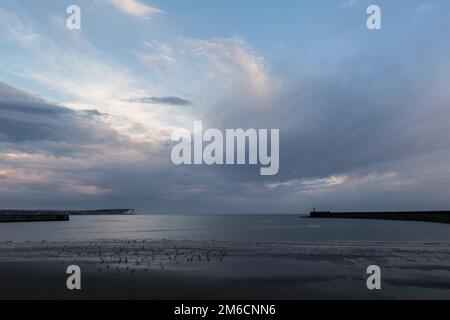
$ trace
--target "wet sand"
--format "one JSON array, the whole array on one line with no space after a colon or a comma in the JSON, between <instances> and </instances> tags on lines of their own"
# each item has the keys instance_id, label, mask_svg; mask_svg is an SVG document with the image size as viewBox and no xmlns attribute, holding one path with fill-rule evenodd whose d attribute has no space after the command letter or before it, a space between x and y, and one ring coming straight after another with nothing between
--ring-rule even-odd
<instances>
[{"instance_id":1,"label":"wet sand","mask_svg":"<svg viewBox=\"0 0 450 320\"><path fill-rule=\"evenodd\" d=\"M436 243L408 245L381 243L322 245L308 244L199 241L103 240L104 241L2 242L0 248L0 299L407 299L450 299L450 246ZM366 287L366 267L374 263L382 268L382 291L369 291ZM82 291L69 291L66 287L66 267L73 264L80 266L82 271Z\"/></svg>"}]
</instances>

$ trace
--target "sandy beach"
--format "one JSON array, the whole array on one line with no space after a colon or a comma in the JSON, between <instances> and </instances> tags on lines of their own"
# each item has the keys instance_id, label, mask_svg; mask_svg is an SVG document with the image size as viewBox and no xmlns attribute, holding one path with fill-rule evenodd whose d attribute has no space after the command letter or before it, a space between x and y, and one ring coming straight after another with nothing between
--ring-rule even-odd
<instances>
[{"instance_id":1,"label":"sandy beach","mask_svg":"<svg viewBox=\"0 0 450 320\"><path fill-rule=\"evenodd\" d=\"M252 299L450 299L450 248L447 244L429 243L403 245L394 243L334 244L335 245L261 242L150 240L136 240L54 241L2 242L0 246L0 299ZM366 287L366 268L374 263L382 268L382 291L369 291ZM69 291L66 287L66 267L73 264L80 266L82 271L82 291Z\"/></svg>"}]
</instances>

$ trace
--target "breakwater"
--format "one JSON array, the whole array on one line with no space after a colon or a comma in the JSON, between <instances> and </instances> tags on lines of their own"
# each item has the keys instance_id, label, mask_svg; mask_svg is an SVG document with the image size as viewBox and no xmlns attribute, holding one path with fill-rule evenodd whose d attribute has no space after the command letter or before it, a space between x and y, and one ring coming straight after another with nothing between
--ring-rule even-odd
<instances>
[{"instance_id":1,"label":"breakwater","mask_svg":"<svg viewBox=\"0 0 450 320\"><path fill-rule=\"evenodd\" d=\"M101 210L0 210L0 223L19 222L29 222L52 221L69 221L71 215L77 216L78 215L132 215L136 212L132 209L103 209Z\"/></svg>"},{"instance_id":2,"label":"breakwater","mask_svg":"<svg viewBox=\"0 0 450 320\"><path fill-rule=\"evenodd\" d=\"M55 221L69 221L69 215L62 213L50 211L22 211L18 210L12 211L10 210L6 211L2 210L0 213L0 223L4 223L27 222L32 222Z\"/></svg>"},{"instance_id":3,"label":"breakwater","mask_svg":"<svg viewBox=\"0 0 450 320\"><path fill-rule=\"evenodd\" d=\"M323 218L346 219L367 219L390 220L413 221L435 222L442 223L450 223L450 211L414 211L406 212L408 211L400 212L322 212L314 211L310 213L310 218Z\"/></svg>"}]
</instances>

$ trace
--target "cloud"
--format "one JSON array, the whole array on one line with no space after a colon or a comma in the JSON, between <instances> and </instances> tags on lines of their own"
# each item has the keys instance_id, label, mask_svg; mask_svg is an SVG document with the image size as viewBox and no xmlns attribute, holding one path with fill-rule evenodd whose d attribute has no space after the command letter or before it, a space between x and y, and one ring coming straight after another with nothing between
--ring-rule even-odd
<instances>
[{"instance_id":1,"label":"cloud","mask_svg":"<svg viewBox=\"0 0 450 320\"><path fill-rule=\"evenodd\" d=\"M234 69L237 59L221 46L223 40L193 41L194 54L204 59L198 59L217 82L226 81L227 77L239 86L225 86L215 92L218 97L199 115L209 127L222 128L280 128L280 172L278 176L265 179L258 176L252 167L218 169L223 185L209 188L209 196L223 188L223 194L231 198L235 196L245 200L246 204L265 210L263 203L255 203L257 199L269 198L277 200L268 205L275 211L308 209L315 205L331 209L389 209L437 208L445 202L445 196L433 187L431 181L438 176L437 172L449 172L445 154L450 150L450 141L444 137L450 136L449 111L445 106L450 102L450 96L444 88L449 83L448 60L423 59L419 67L413 57L399 61L393 57L366 52L364 61L342 59L327 68L325 72L283 75L281 85L276 81L281 77L277 70L268 71L260 65L259 71L264 71L267 85L271 90L265 91L264 99L258 99L259 93L240 79L251 82L251 78L243 77L247 72ZM422 182L428 186L420 204L416 201L408 202L408 194L417 194ZM445 173L440 179L440 185L450 186L450 180ZM240 186L238 194L231 189L233 185ZM386 86L385 78L396 79ZM414 77L411 76L411 66L414 66ZM438 167L433 173L428 170ZM428 160L418 161L426 156Z\"/></svg>"},{"instance_id":2,"label":"cloud","mask_svg":"<svg viewBox=\"0 0 450 320\"><path fill-rule=\"evenodd\" d=\"M176 64L176 60L172 55L172 49L166 44L156 41L150 42L144 42L148 52L143 52L135 51L134 54L139 61L144 65L150 69L166 73Z\"/></svg>"},{"instance_id":3,"label":"cloud","mask_svg":"<svg viewBox=\"0 0 450 320\"><path fill-rule=\"evenodd\" d=\"M131 102L141 103L148 104L160 104L167 105L184 106L188 106L192 105L192 102L186 99L181 98L173 96L168 96L170 97L145 97L135 98L128 100Z\"/></svg>"},{"instance_id":4,"label":"cloud","mask_svg":"<svg viewBox=\"0 0 450 320\"><path fill-rule=\"evenodd\" d=\"M119 9L128 14L136 17L147 18L151 15L156 14L163 13L163 11L161 10L144 4L138 0L111 0L112 4L118 8Z\"/></svg>"},{"instance_id":5,"label":"cloud","mask_svg":"<svg viewBox=\"0 0 450 320\"><path fill-rule=\"evenodd\" d=\"M118 134L104 123L101 120L102 115L96 110L81 110L77 111L60 106L48 103L25 92L15 88L3 82L0 82L0 139L1 143L9 143L11 148L18 146L22 143L50 142L59 143L66 145L70 144L77 145L89 145L107 142L113 144L118 141ZM36 145L33 147L37 148L40 146Z\"/></svg>"},{"instance_id":6,"label":"cloud","mask_svg":"<svg viewBox=\"0 0 450 320\"><path fill-rule=\"evenodd\" d=\"M157 108L147 108L141 104L133 104L128 101L136 97L155 97L164 96L156 85L152 86L152 82L139 80L129 69L109 58L79 33L74 33L64 28L55 28L55 33L43 36L39 42L26 49L27 58L15 58L15 56L0 57L0 72L11 74L37 86L46 92L51 92L52 96L48 97L59 104L74 110L81 110L90 109L92 105L101 113L110 115L106 120L117 131L138 142L146 142L152 145L157 145L170 137L170 130L175 126L169 122L173 115L165 114ZM58 41L58 36L70 40L66 42ZM166 50L163 45L160 50ZM20 23L29 23L25 20ZM60 19L55 22L61 23Z\"/></svg>"},{"instance_id":7,"label":"cloud","mask_svg":"<svg viewBox=\"0 0 450 320\"><path fill-rule=\"evenodd\" d=\"M16 88L4 82L0 81L0 99L5 100L16 100L25 101L38 102L42 102L45 101L36 96L22 90Z\"/></svg>"},{"instance_id":8,"label":"cloud","mask_svg":"<svg viewBox=\"0 0 450 320\"><path fill-rule=\"evenodd\" d=\"M341 2L341 7L352 7L356 5L358 1L359 0L348 0L344 1L342 4Z\"/></svg>"},{"instance_id":9,"label":"cloud","mask_svg":"<svg viewBox=\"0 0 450 320\"><path fill-rule=\"evenodd\" d=\"M0 8L0 36L2 36L8 40L16 43L23 46L29 46L34 45L39 42L41 38L40 34L36 32L31 23L24 23L16 13L13 13Z\"/></svg>"},{"instance_id":10,"label":"cloud","mask_svg":"<svg viewBox=\"0 0 450 320\"><path fill-rule=\"evenodd\" d=\"M242 39L236 38L222 38L210 40L205 40L193 38L183 38L179 40L190 50L190 52L199 59L199 64L209 78L238 86L244 86L255 94L263 94L270 90L270 83L268 71L266 69L263 57L259 56L254 52L250 48Z\"/></svg>"},{"instance_id":11,"label":"cloud","mask_svg":"<svg viewBox=\"0 0 450 320\"><path fill-rule=\"evenodd\" d=\"M95 149L105 151L112 147L119 148L125 144L125 139L101 120L103 115L94 110L82 110L78 111L52 104L5 83L0 81L0 173L2 197L14 199L32 197L38 194L44 198L52 194L83 194L87 196L104 195L111 191L107 188L97 186L95 181L84 178L80 170L86 170L89 166L89 159L93 157ZM73 170L80 171L78 178Z\"/></svg>"},{"instance_id":12,"label":"cloud","mask_svg":"<svg viewBox=\"0 0 450 320\"><path fill-rule=\"evenodd\" d=\"M43 203L46 208L73 208L110 206L111 197L127 193L128 183L120 179L116 182L114 177L122 175L116 172L122 170L129 177L135 166L143 169L139 174L147 177L148 181L152 181L151 177L168 165L161 158L161 150L151 148L145 143L139 143L123 135L108 124L108 115L103 114L94 109L84 110L74 110L47 102L1 81L0 83L0 198L4 205L17 208L25 207L35 208L37 203ZM128 203L133 207L137 203Z\"/></svg>"}]
</instances>

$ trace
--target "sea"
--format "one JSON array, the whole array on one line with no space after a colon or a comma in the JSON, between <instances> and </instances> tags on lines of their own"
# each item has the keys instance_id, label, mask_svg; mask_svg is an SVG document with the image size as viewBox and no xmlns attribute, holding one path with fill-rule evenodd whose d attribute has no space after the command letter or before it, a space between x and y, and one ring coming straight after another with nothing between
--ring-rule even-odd
<instances>
[{"instance_id":1,"label":"sea","mask_svg":"<svg viewBox=\"0 0 450 320\"><path fill-rule=\"evenodd\" d=\"M435 244L450 245L450 225L437 223L371 220L335 219L316 219L300 217L296 215L275 214L271 215L239 215L235 214L223 215L149 215L141 214L130 216L71 216L68 222L58 222L8 223L0 224L0 242L10 241L15 242L35 241L102 240L133 240L137 239L158 240L232 241L326 244L344 244L349 243L356 245L383 243L400 244Z\"/></svg>"}]
</instances>

